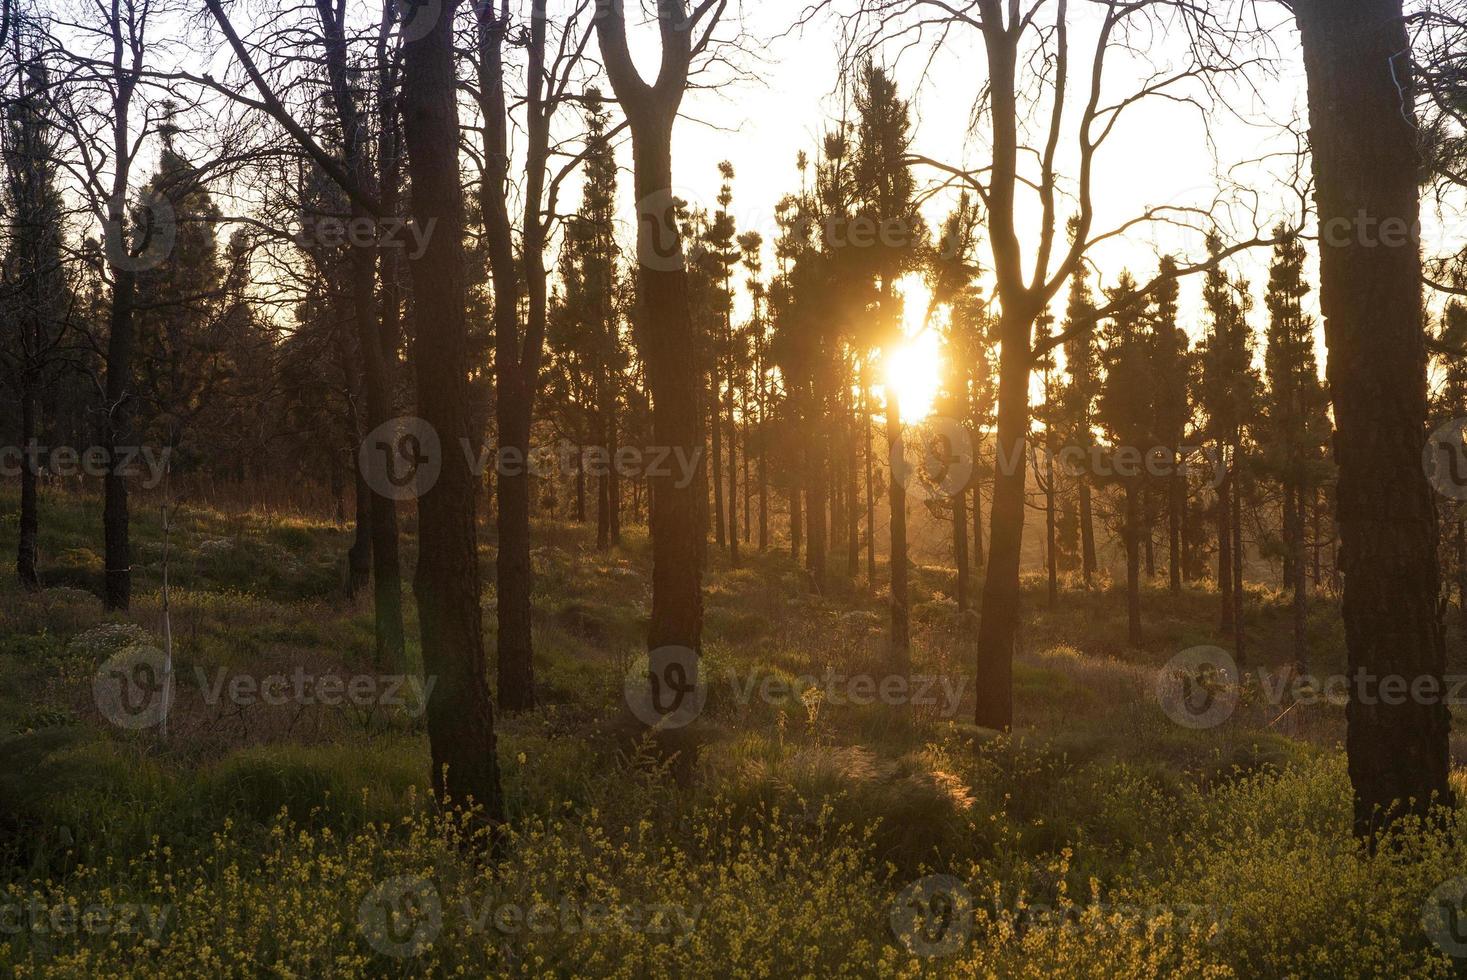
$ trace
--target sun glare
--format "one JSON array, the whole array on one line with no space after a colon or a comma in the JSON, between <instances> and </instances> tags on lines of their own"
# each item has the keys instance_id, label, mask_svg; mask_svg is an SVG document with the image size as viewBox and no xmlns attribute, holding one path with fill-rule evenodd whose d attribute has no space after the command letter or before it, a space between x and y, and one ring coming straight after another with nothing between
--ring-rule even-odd
<instances>
[{"instance_id":1,"label":"sun glare","mask_svg":"<svg viewBox=\"0 0 1467 980\"><path fill-rule=\"evenodd\" d=\"M932 413L940 385L941 355L941 339L938 325L934 322L923 324L931 294L920 278L911 276L901 282L905 305L903 329L907 339L886 356L883 381L886 387L894 390L899 398L903 422L915 422L924 419Z\"/></svg>"}]
</instances>

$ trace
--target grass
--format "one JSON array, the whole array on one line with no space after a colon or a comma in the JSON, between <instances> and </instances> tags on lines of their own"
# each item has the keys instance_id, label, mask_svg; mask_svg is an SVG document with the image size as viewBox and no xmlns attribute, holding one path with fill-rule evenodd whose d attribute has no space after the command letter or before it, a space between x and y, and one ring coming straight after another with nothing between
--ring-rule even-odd
<instances>
[{"instance_id":1,"label":"grass","mask_svg":"<svg viewBox=\"0 0 1467 980\"><path fill-rule=\"evenodd\" d=\"M1350 841L1342 710L1325 702L1283 710L1254 688L1224 724L1196 731L1171 722L1153 692L1158 668L1184 647L1216 643L1217 597L1200 587L1172 597L1161 582L1143 595L1146 642L1129 646L1120 592L1069 585L1051 610L1040 579L1028 580L1015 675L1016 731L1006 736L973 727L972 620L951 602L952 570L926 564L913 569L913 674L940 679L930 704L864 703L830 675L885 677L884 599L856 584L815 597L785 553L749 554L740 569L715 556L707 583L704 711L689 729L650 736L625 707L622 682L640 650L650 601L646 531L632 527L622 548L596 553L593 529L559 521L537 525L535 635L540 708L496 724L510 823L492 849L463 846L477 825L431 805L423 718L403 706L234 704L205 697L215 678L372 673L371 600L341 595L348 529L305 518L185 509L169 546L178 691L168 737L116 728L101 717L91 685L99 664L139 640L157 643L162 542L155 514L140 509L133 525L139 560L132 612L106 615L97 599L96 500L47 497L41 538L46 592L34 598L0 585L0 964L19 976L305 975L744 976L1451 976L1458 966L1422 927L1431 894L1460 873L1467 850L1460 837L1416 829L1381 856L1362 856ZM1287 598L1258 586L1249 591L1250 663L1270 670L1290 658ZM1337 612L1319 600L1310 608L1313 669L1338 669L1343 647ZM0 520L0 548L14 550L14 519ZM482 568L491 576L493 541L485 533Z\"/></svg>"}]
</instances>

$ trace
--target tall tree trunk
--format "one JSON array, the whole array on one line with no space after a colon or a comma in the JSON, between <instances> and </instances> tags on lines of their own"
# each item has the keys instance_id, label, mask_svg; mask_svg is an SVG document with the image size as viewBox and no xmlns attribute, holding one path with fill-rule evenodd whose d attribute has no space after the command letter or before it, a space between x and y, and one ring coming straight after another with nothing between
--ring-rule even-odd
<instances>
[{"instance_id":1,"label":"tall tree trunk","mask_svg":"<svg viewBox=\"0 0 1467 980\"><path fill-rule=\"evenodd\" d=\"M722 404L719 389L718 373L716 368L710 373L709 418L711 438L713 497L714 501L713 512L715 543L720 551L727 548L723 473L722 430L721 418Z\"/></svg>"},{"instance_id":2,"label":"tall tree trunk","mask_svg":"<svg viewBox=\"0 0 1467 980\"><path fill-rule=\"evenodd\" d=\"M768 433L765 422L765 406L766 400L764 363L761 342L756 335L757 386L756 391L757 432L757 464L759 507L759 549L761 553L767 551L769 544L769 491L767 471L767 451Z\"/></svg>"},{"instance_id":3,"label":"tall tree trunk","mask_svg":"<svg viewBox=\"0 0 1467 980\"><path fill-rule=\"evenodd\" d=\"M478 76L484 125L484 169L479 189L494 291L495 373L495 411L500 451L511 450L515 462L501 468L498 483L496 575L497 698L502 711L523 711L535 705L532 620L533 570L530 554L530 526L533 495L530 467L517 462L527 460L546 319L546 272L544 262L544 228L541 215L549 125L542 92L546 23L544 0L535 0L525 41L528 52L528 121L523 245L518 254L506 198L509 159L507 98L503 67L503 50L509 15L496 16L490 2L478 8ZM520 327L521 284L528 302L525 328Z\"/></svg>"},{"instance_id":4,"label":"tall tree trunk","mask_svg":"<svg viewBox=\"0 0 1467 980\"><path fill-rule=\"evenodd\" d=\"M1013 724L1012 664L1020 612L1019 573L1025 512L1026 440L1029 418L1030 344L1034 315L1005 310L998 325L1001 339L997 455L990 518L989 552L983 592L977 650L977 676L982 679L976 692L975 723L980 726L1009 732Z\"/></svg>"},{"instance_id":5,"label":"tall tree trunk","mask_svg":"<svg viewBox=\"0 0 1467 980\"><path fill-rule=\"evenodd\" d=\"M403 72L403 120L411 183L412 216L420 228L434 229L418 258L409 262L414 285L415 335L413 347L420 415L440 435L442 464L438 481L419 498L419 555L414 582L421 628L424 671L439 682L426 708L434 790L439 799L482 804L490 821L504 819L491 701L486 683L475 516L476 480L460 448L470 436L465 312L467 295L463 242L464 216L458 157L459 139L453 25L456 0L446 0L426 34L405 44ZM431 18L425 0L413 0L416 14Z\"/></svg>"},{"instance_id":6,"label":"tall tree trunk","mask_svg":"<svg viewBox=\"0 0 1467 980\"><path fill-rule=\"evenodd\" d=\"M619 545L621 538L621 493L620 474L615 462L616 454L619 448L619 441L617 427L617 400L613 392L608 405L606 428L606 440L610 464L606 478L609 509L609 527L611 543Z\"/></svg>"},{"instance_id":7,"label":"tall tree trunk","mask_svg":"<svg viewBox=\"0 0 1467 980\"><path fill-rule=\"evenodd\" d=\"M866 379L866 366L871 358L861 360L861 417L864 432L860 458L866 459L866 588L876 588L876 463L871 452L871 388Z\"/></svg>"},{"instance_id":8,"label":"tall tree trunk","mask_svg":"<svg viewBox=\"0 0 1467 980\"><path fill-rule=\"evenodd\" d=\"M367 430L372 433L394 417L391 373L379 319L381 311L376 293L377 250L355 246L349 248L348 263L353 322L363 366ZM378 498L369 507L372 548L375 624L375 664L382 670L402 669L405 650L396 504L392 499ZM360 189L375 185L364 132L350 80L344 27L327 0L317 0L330 87L340 125L347 170ZM354 223L372 224L375 216L353 195L349 209Z\"/></svg>"},{"instance_id":9,"label":"tall tree trunk","mask_svg":"<svg viewBox=\"0 0 1467 980\"><path fill-rule=\"evenodd\" d=\"M1293 629L1295 663L1308 666L1307 639L1307 577L1305 529L1306 525L1306 494L1303 486L1295 486L1293 503L1295 510L1294 524L1295 536L1293 543L1295 576L1293 584Z\"/></svg>"},{"instance_id":10,"label":"tall tree trunk","mask_svg":"<svg viewBox=\"0 0 1467 980\"><path fill-rule=\"evenodd\" d=\"M1058 598L1056 539L1056 501L1055 474L1053 462L1055 453L1047 422L1046 427L1046 442L1052 443L1047 447L1046 460L1046 481L1045 485L1047 582L1047 597L1048 605L1051 609L1057 604Z\"/></svg>"},{"instance_id":11,"label":"tall tree trunk","mask_svg":"<svg viewBox=\"0 0 1467 980\"><path fill-rule=\"evenodd\" d=\"M1244 549L1242 531L1242 494L1240 488L1234 488L1231 498L1232 510L1230 523L1232 535L1231 557L1232 561L1231 581L1232 585L1232 615L1236 660L1240 666L1246 663L1246 627L1244 615Z\"/></svg>"},{"instance_id":12,"label":"tall tree trunk","mask_svg":"<svg viewBox=\"0 0 1467 980\"><path fill-rule=\"evenodd\" d=\"M368 515L372 544L371 551L375 622L375 662L381 670L399 670L404 664L405 649L396 501L380 496L369 502ZM359 353L363 359L367 430L373 431L393 419L391 383L379 336L378 309L375 294L375 259L371 251L354 246L349 260L352 283L353 318L356 328ZM354 203L353 215L370 221L370 216ZM364 451L375 452L377 447L365 447Z\"/></svg>"},{"instance_id":13,"label":"tall tree trunk","mask_svg":"<svg viewBox=\"0 0 1467 980\"><path fill-rule=\"evenodd\" d=\"M355 475L354 508L355 524L353 542L347 554L348 574L348 593L354 597L370 582L372 556L371 519L371 509L372 505L371 490L362 474L360 463L357 459L358 449L353 453L353 460L358 462Z\"/></svg>"},{"instance_id":14,"label":"tall tree trunk","mask_svg":"<svg viewBox=\"0 0 1467 980\"><path fill-rule=\"evenodd\" d=\"M794 450L794 464L790 479L789 502L790 545L792 559L798 565L801 559L801 553L804 542L802 491L803 476L808 464L808 456L797 446Z\"/></svg>"},{"instance_id":15,"label":"tall tree trunk","mask_svg":"<svg viewBox=\"0 0 1467 980\"><path fill-rule=\"evenodd\" d=\"M37 413L33 375L27 365L21 384L20 398L22 411L21 444L25 450L20 467L21 490L19 532L17 552L17 572L20 585L28 592L39 592L41 587L37 567L37 552L39 527L37 481L35 456L31 452L36 443Z\"/></svg>"},{"instance_id":16,"label":"tall tree trunk","mask_svg":"<svg viewBox=\"0 0 1467 980\"><path fill-rule=\"evenodd\" d=\"M1097 570L1097 559L1094 534L1093 509L1091 489L1087 475L1081 475L1080 482L1080 519L1082 542L1082 565L1085 584L1088 589Z\"/></svg>"},{"instance_id":17,"label":"tall tree trunk","mask_svg":"<svg viewBox=\"0 0 1467 980\"><path fill-rule=\"evenodd\" d=\"M956 599L959 611L966 611L969 606L970 576L967 535L968 531L968 520L966 502L967 490L960 490L953 498L953 544L956 575Z\"/></svg>"},{"instance_id":18,"label":"tall tree trunk","mask_svg":"<svg viewBox=\"0 0 1467 980\"><path fill-rule=\"evenodd\" d=\"M889 386L886 395L886 417L889 457L890 568L891 652L894 668L905 674L910 669L910 615L908 581L908 552L906 518L906 489L903 479L906 473L900 403L894 386Z\"/></svg>"},{"instance_id":19,"label":"tall tree trunk","mask_svg":"<svg viewBox=\"0 0 1467 980\"><path fill-rule=\"evenodd\" d=\"M683 0L668 0L657 7L663 52L661 72L652 86L641 79L628 47L624 11L618 6L606 8L595 20L605 67L632 131L635 191L638 202L638 294L641 352L652 402L653 440L694 465L699 471L691 482L663 473L650 476L653 595L647 642L653 674L666 676L674 662L681 667L683 684L697 684L703 609L701 582L707 545L698 496L706 503L706 463L699 400L700 379L685 260L674 212L671 146L673 124L686 87L692 45Z\"/></svg>"},{"instance_id":20,"label":"tall tree trunk","mask_svg":"<svg viewBox=\"0 0 1467 980\"><path fill-rule=\"evenodd\" d=\"M1182 585L1184 562L1182 552L1182 520L1186 501L1185 488L1182 475L1177 464L1177 451L1172 450L1173 469L1168 479L1169 498L1168 507L1168 533L1169 588L1173 595L1180 594Z\"/></svg>"},{"instance_id":21,"label":"tall tree trunk","mask_svg":"<svg viewBox=\"0 0 1467 980\"><path fill-rule=\"evenodd\" d=\"M860 474L857 444L859 437L859 426L855 415L856 404L853 396L848 396L843 418L844 436L843 468L848 505L846 512L847 577L854 582L860 572L861 561L860 530L861 498L859 484Z\"/></svg>"},{"instance_id":22,"label":"tall tree trunk","mask_svg":"<svg viewBox=\"0 0 1467 980\"><path fill-rule=\"evenodd\" d=\"M1140 584L1140 566L1143 529L1142 504L1140 499L1146 492L1145 484L1138 478L1127 478L1124 491L1125 503L1124 532L1126 555L1128 638L1131 647L1139 647L1143 641L1139 592Z\"/></svg>"},{"instance_id":23,"label":"tall tree trunk","mask_svg":"<svg viewBox=\"0 0 1467 980\"><path fill-rule=\"evenodd\" d=\"M1361 671L1376 677L1396 675L1440 689L1446 654L1438 608L1437 507L1421 464L1427 415L1427 389L1419 243L1412 234L1405 245L1383 248L1374 236L1321 236L1321 301L1328 352L1328 377L1336 420L1337 507L1344 578L1343 610L1350 677ZM1419 218L1417 132L1412 120L1410 47L1401 0L1361 0L1351 3L1299 0L1295 4L1306 69L1317 208L1321 227L1354 227L1359 215L1413 230ZM1346 708L1349 769L1355 795L1355 831L1367 840L1401 813L1423 813L1432 802L1450 805L1449 711L1443 698L1369 699L1353 691Z\"/></svg>"},{"instance_id":24,"label":"tall tree trunk","mask_svg":"<svg viewBox=\"0 0 1467 980\"><path fill-rule=\"evenodd\" d=\"M974 552L973 556L975 570L983 573L986 563L984 543L982 502L982 485L974 481L973 490L972 522L973 526Z\"/></svg>"},{"instance_id":25,"label":"tall tree trunk","mask_svg":"<svg viewBox=\"0 0 1467 980\"><path fill-rule=\"evenodd\" d=\"M1142 498L1142 542L1144 549L1146 576L1148 580L1155 578L1154 529L1155 525L1154 502L1150 480L1143 476L1139 492Z\"/></svg>"},{"instance_id":26,"label":"tall tree trunk","mask_svg":"<svg viewBox=\"0 0 1467 980\"><path fill-rule=\"evenodd\" d=\"M739 561L739 474L737 454L738 444L738 435L734 409L734 385L731 367L727 377L727 387L724 397L724 410L727 416L728 488L727 504L728 542L731 563L737 568Z\"/></svg>"},{"instance_id":27,"label":"tall tree trunk","mask_svg":"<svg viewBox=\"0 0 1467 980\"><path fill-rule=\"evenodd\" d=\"M822 388L816 387L805 419L809 441L809 448L806 458L806 528L807 542L806 563L818 591L824 593L826 586L826 570L828 547L826 518L827 466L828 447L825 436L823 414L826 404Z\"/></svg>"},{"instance_id":28,"label":"tall tree trunk","mask_svg":"<svg viewBox=\"0 0 1467 980\"><path fill-rule=\"evenodd\" d=\"M1234 628L1232 579L1233 573L1231 515L1232 509L1231 495L1234 472L1231 464L1218 487L1217 511L1218 557L1218 590L1221 608L1220 619L1220 629L1223 634L1230 634ZM1223 443L1219 443L1220 457L1227 464L1227 446Z\"/></svg>"},{"instance_id":29,"label":"tall tree trunk","mask_svg":"<svg viewBox=\"0 0 1467 980\"><path fill-rule=\"evenodd\" d=\"M118 451L131 436L132 399L131 382L135 326L133 312L136 282L135 273L129 269L114 268L106 365L105 397L101 443L107 455L108 465L104 480L103 522L104 526L104 606L110 610L125 610L130 606L131 566L128 493L125 476L119 471L123 461ZM123 227L120 212L114 227Z\"/></svg>"}]
</instances>

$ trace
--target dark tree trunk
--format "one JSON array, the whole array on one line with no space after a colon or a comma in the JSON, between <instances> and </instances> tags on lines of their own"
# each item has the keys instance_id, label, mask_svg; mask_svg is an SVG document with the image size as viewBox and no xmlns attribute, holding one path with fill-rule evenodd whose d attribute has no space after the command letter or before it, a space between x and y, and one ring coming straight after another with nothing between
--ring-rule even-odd
<instances>
[{"instance_id":1,"label":"dark tree trunk","mask_svg":"<svg viewBox=\"0 0 1467 980\"><path fill-rule=\"evenodd\" d=\"M886 413L889 459L890 569L891 654L894 668L905 674L910 666L910 615L908 581L908 553L906 519L906 488L901 477L906 473L900 405L894 386L889 386L886 396Z\"/></svg>"},{"instance_id":2,"label":"dark tree trunk","mask_svg":"<svg viewBox=\"0 0 1467 980\"><path fill-rule=\"evenodd\" d=\"M846 491L848 502L846 519L847 554L848 558L847 575L853 582L859 574L861 561L860 528L861 499L859 485L860 472L857 451L857 443L859 430L855 416L856 405L853 398L848 400L844 417L845 434L843 459Z\"/></svg>"},{"instance_id":3,"label":"dark tree trunk","mask_svg":"<svg viewBox=\"0 0 1467 980\"><path fill-rule=\"evenodd\" d=\"M973 498L972 515L974 548L973 557L975 570L983 573L986 563L984 541L982 504L982 491L980 483L973 483Z\"/></svg>"},{"instance_id":4,"label":"dark tree trunk","mask_svg":"<svg viewBox=\"0 0 1467 980\"><path fill-rule=\"evenodd\" d=\"M1140 603L1140 552L1144 533L1141 498L1146 492L1146 485L1136 478L1129 478L1125 486L1125 505L1124 532L1126 555L1128 639L1131 646L1139 647L1143 642Z\"/></svg>"},{"instance_id":5,"label":"dark tree trunk","mask_svg":"<svg viewBox=\"0 0 1467 980\"><path fill-rule=\"evenodd\" d=\"M1232 536L1231 556L1232 560L1232 615L1236 660L1240 666L1246 663L1246 625L1244 615L1244 549L1242 531L1242 494L1240 488L1235 488L1231 496L1232 512L1230 521Z\"/></svg>"},{"instance_id":6,"label":"dark tree trunk","mask_svg":"<svg viewBox=\"0 0 1467 980\"><path fill-rule=\"evenodd\" d=\"M827 462L828 448L825 436L823 412L826 404L822 391L817 387L812 398L809 414L805 420L809 441L806 474L806 532L807 538L806 563L818 591L824 593L826 586L826 570L828 546L826 516L827 476Z\"/></svg>"},{"instance_id":7,"label":"dark tree trunk","mask_svg":"<svg viewBox=\"0 0 1467 980\"><path fill-rule=\"evenodd\" d=\"M1080 483L1080 519L1082 542L1082 560L1083 576L1088 589L1097 570L1097 560L1095 544L1091 487L1086 476L1082 475Z\"/></svg>"},{"instance_id":8,"label":"dark tree trunk","mask_svg":"<svg viewBox=\"0 0 1467 980\"><path fill-rule=\"evenodd\" d=\"M734 410L733 372L730 368L727 380L727 388L724 398L724 410L727 414L728 492L727 502L728 542L731 563L737 568L739 561L739 474L737 454L738 448L738 434Z\"/></svg>"},{"instance_id":9,"label":"dark tree trunk","mask_svg":"<svg viewBox=\"0 0 1467 980\"><path fill-rule=\"evenodd\" d=\"M371 535L371 551L375 620L375 663L383 670L397 670L402 667L405 653L396 501L380 496L370 502L368 513ZM372 431L393 418L391 386L386 360L382 352L377 319L378 309L374 292L375 260L371 251L355 246L350 257L354 321L356 326L359 351L363 359L367 430ZM353 213L359 217L368 217L354 205ZM375 447L366 447L366 451L375 451Z\"/></svg>"},{"instance_id":10,"label":"dark tree trunk","mask_svg":"<svg viewBox=\"0 0 1467 980\"><path fill-rule=\"evenodd\" d=\"M802 492L803 474L807 466L807 455L797 447L794 451L795 457L789 492L789 514L791 558L798 565L801 559L801 554L804 541Z\"/></svg>"},{"instance_id":11,"label":"dark tree trunk","mask_svg":"<svg viewBox=\"0 0 1467 980\"><path fill-rule=\"evenodd\" d=\"M379 319L381 311L376 293L377 250L353 245L349 250L348 263L353 322L362 363L366 406L366 428L371 433L394 417L391 373ZM379 669L396 670L402 668L405 650L396 505L391 499L379 498L369 508L372 550L375 620L375 662ZM332 96L341 127L346 167L360 189L374 186L366 142L349 75L344 28L326 0L317 0L324 37L325 58ZM354 222L371 224L375 218L354 195L349 209Z\"/></svg>"},{"instance_id":12,"label":"dark tree trunk","mask_svg":"<svg viewBox=\"0 0 1467 980\"><path fill-rule=\"evenodd\" d=\"M1306 524L1306 495L1303 486L1296 486L1293 497L1294 519L1294 536L1292 547L1294 556L1293 609L1293 636L1295 662L1301 665L1308 665L1307 640L1307 575L1305 530Z\"/></svg>"},{"instance_id":13,"label":"dark tree trunk","mask_svg":"<svg viewBox=\"0 0 1467 980\"><path fill-rule=\"evenodd\" d=\"M1358 234L1321 238L1321 301L1328 352L1328 376L1336 422L1334 449L1339 475L1336 499L1344 580L1343 610L1350 675L1398 676L1440 687L1446 655L1438 607L1437 508L1421 464L1427 415L1427 391L1419 241L1412 234L1404 245L1377 248L1384 240ZM1359 215L1414 230L1419 217L1417 132L1412 119L1410 46L1400 0L1359 0L1353 3L1300 0L1295 4L1307 74L1316 199L1320 225L1354 227ZM1353 691L1346 709L1349 770L1355 792L1355 833L1373 842L1377 831L1403 813L1423 813L1432 802L1450 805L1449 712L1444 698L1368 699Z\"/></svg>"},{"instance_id":14,"label":"dark tree trunk","mask_svg":"<svg viewBox=\"0 0 1467 980\"><path fill-rule=\"evenodd\" d=\"M1005 311L998 327L1001 338L997 455L990 518L990 547L983 592L977 650L977 675L981 680L976 693L975 722L980 726L1009 732L1013 723L1012 664L1020 610L1019 572L1025 511L1026 440L1029 417L1030 342L1034 316Z\"/></svg>"},{"instance_id":15,"label":"dark tree trunk","mask_svg":"<svg viewBox=\"0 0 1467 980\"><path fill-rule=\"evenodd\" d=\"M1220 630L1225 635L1231 633L1234 627L1232 584L1233 572L1231 515L1232 503L1233 462L1227 470L1218 488L1217 510L1218 540L1218 591L1220 599ZM1227 464L1227 449L1225 444L1220 444L1221 457Z\"/></svg>"},{"instance_id":16,"label":"dark tree trunk","mask_svg":"<svg viewBox=\"0 0 1467 980\"><path fill-rule=\"evenodd\" d=\"M864 460L865 474L865 547L867 559L867 589L874 589L876 580L876 565L874 524L875 519L874 473L872 423L869 399L869 388L865 378L866 367L863 360L861 388L864 442L862 455Z\"/></svg>"},{"instance_id":17,"label":"dark tree trunk","mask_svg":"<svg viewBox=\"0 0 1467 980\"><path fill-rule=\"evenodd\" d=\"M27 376L22 379L20 396L22 412L21 445L26 451L20 464L20 507L17 555L17 573L20 586L28 592L39 592L41 587L37 566L37 553L39 525L36 461L30 451L36 443L37 410L33 381L27 369Z\"/></svg>"},{"instance_id":18,"label":"dark tree trunk","mask_svg":"<svg viewBox=\"0 0 1467 980\"><path fill-rule=\"evenodd\" d=\"M1180 594L1182 586L1184 563L1182 552L1182 522L1186 499L1185 488L1183 478L1176 465L1176 452L1172 451L1173 470L1168 479L1169 498L1168 505L1168 532L1169 587L1173 595Z\"/></svg>"},{"instance_id":19,"label":"dark tree trunk","mask_svg":"<svg viewBox=\"0 0 1467 980\"><path fill-rule=\"evenodd\" d=\"M615 463L616 454L619 448L619 441L617 427L617 409L616 398L613 393L608 405L606 438L610 463L606 479L609 510L609 526L611 542L620 545L621 535L621 493L620 474Z\"/></svg>"},{"instance_id":20,"label":"dark tree trunk","mask_svg":"<svg viewBox=\"0 0 1467 980\"><path fill-rule=\"evenodd\" d=\"M721 401L716 367L710 374L709 418L711 439L713 498L713 515L715 544L720 551L727 548L723 471Z\"/></svg>"},{"instance_id":21,"label":"dark tree trunk","mask_svg":"<svg viewBox=\"0 0 1467 980\"><path fill-rule=\"evenodd\" d=\"M103 523L104 527L104 606L110 610L126 610L130 605L131 567L128 492L125 476L119 471L122 461L117 452L131 436L132 395L131 384L135 324L133 314L136 278L130 269L114 268L106 366L105 401L101 441L109 462L104 479ZM122 227L120 215L115 227Z\"/></svg>"},{"instance_id":22,"label":"dark tree trunk","mask_svg":"<svg viewBox=\"0 0 1467 980\"><path fill-rule=\"evenodd\" d=\"M1054 607L1058 600L1058 591L1056 541L1056 497L1055 478L1053 462L1056 450L1047 425L1046 430L1046 442L1051 444L1047 446L1045 487L1047 590L1047 601L1050 608Z\"/></svg>"},{"instance_id":23,"label":"dark tree trunk","mask_svg":"<svg viewBox=\"0 0 1467 980\"><path fill-rule=\"evenodd\" d=\"M953 537L954 559L956 570L956 599L959 610L964 612L969 606L970 576L967 535L968 521L966 501L967 491L962 489L953 498Z\"/></svg>"},{"instance_id":24,"label":"dark tree trunk","mask_svg":"<svg viewBox=\"0 0 1467 980\"><path fill-rule=\"evenodd\" d=\"M453 37L455 0L447 0L425 36L406 43L403 70L403 124L410 165L412 214L419 227L433 229L420 256L410 262L414 288L415 332L413 351L418 384L419 414L439 434L442 450L441 474L433 487L419 497L419 555L413 587L419 606L424 671L439 681L427 708L433 788L440 801L480 803L491 821L504 819L491 702L486 684L475 519L476 479L459 447L469 438L465 307L467 296L463 242L464 213L458 161L459 134Z\"/></svg>"},{"instance_id":25,"label":"dark tree trunk","mask_svg":"<svg viewBox=\"0 0 1467 980\"><path fill-rule=\"evenodd\" d=\"M369 583L371 575L372 545L371 532L371 491L363 476L360 464L355 467L354 509L355 523L353 542L347 553L348 577L347 585L349 594L355 596Z\"/></svg>"},{"instance_id":26,"label":"dark tree trunk","mask_svg":"<svg viewBox=\"0 0 1467 980\"><path fill-rule=\"evenodd\" d=\"M1144 551L1146 576L1148 580L1155 578L1154 528L1155 522L1152 488L1149 480L1143 477L1139 492L1142 498L1141 538Z\"/></svg>"}]
</instances>

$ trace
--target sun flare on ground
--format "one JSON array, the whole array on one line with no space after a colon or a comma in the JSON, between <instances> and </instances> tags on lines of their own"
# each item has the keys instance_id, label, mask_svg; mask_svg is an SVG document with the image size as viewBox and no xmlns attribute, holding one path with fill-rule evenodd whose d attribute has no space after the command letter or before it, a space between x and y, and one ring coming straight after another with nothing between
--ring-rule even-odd
<instances>
[{"instance_id":1,"label":"sun flare on ground","mask_svg":"<svg viewBox=\"0 0 1467 980\"><path fill-rule=\"evenodd\" d=\"M901 287L905 302L903 322L904 342L886 353L883 374L883 388L893 390L899 398L903 422L918 422L932 413L939 390L942 364L940 331L934 320L924 324L931 293L920 278L913 276L902 280Z\"/></svg>"}]
</instances>

